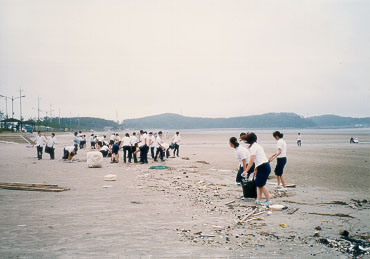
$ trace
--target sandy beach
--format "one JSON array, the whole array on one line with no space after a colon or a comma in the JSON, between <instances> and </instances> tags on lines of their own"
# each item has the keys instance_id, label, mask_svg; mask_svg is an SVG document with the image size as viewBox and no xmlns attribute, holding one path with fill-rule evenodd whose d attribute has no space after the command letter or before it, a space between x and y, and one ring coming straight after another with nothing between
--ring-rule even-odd
<instances>
[{"instance_id":1,"label":"sandy beach","mask_svg":"<svg viewBox=\"0 0 370 259\"><path fill-rule=\"evenodd\" d=\"M238 164L228 143L230 136L239 136L240 130L197 131L190 130L181 132L183 140L179 158L169 158L164 164L170 168L166 170L150 170L149 166L163 164L149 161L149 165L129 164L111 164L109 158L105 158L103 168L86 168L86 154L91 148L80 150L72 163L61 160L63 147L73 142L72 134L57 135L58 143L55 162L50 160L48 154L44 154L43 160L37 161L35 149L23 144L10 144L0 143L0 182L13 182L55 184L71 189L64 192L43 192L0 189L0 258L198 258L281 257L285 258L326 257L338 257L347 258L349 254L327 244L322 240L340 240L340 231L347 230L350 238L369 242L370 204L364 200L369 201L370 181L370 135L368 131L332 130L301 131L303 136L302 147L296 145L296 131L288 130L284 137L288 145L288 161L285 173L286 182L296 184L296 188L289 188L288 193L274 192L274 185L267 185L274 197L272 203L286 205L289 209L282 211L264 212L257 218L248 222L240 222L253 207L255 200L239 200L242 193L241 187L235 185L235 175ZM275 142L269 130L256 130L259 142L265 149L267 155L274 154ZM103 181L106 174L118 175L117 181L111 182ZM348 144L351 136L359 137L360 144ZM277 179L273 177L268 181L275 183Z\"/></svg>"}]
</instances>

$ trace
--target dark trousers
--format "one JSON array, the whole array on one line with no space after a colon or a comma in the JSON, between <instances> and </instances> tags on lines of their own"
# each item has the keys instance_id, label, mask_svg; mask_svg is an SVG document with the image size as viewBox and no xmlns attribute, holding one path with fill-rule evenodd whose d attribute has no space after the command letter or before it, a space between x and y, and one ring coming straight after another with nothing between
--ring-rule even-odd
<instances>
[{"instance_id":1,"label":"dark trousers","mask_svg":"<svg viewBox=\"0 0 370 259\"><path fill-rule=\"evenodd\" d=\"M148 161L147 156L149 151L149 147L147 145L143 145L145 146L140 147L140 162L143 163L148 163Z\"/></svg>"},{"instance_id":2,"label":"dark trousers","mask_svg":"<svg viewBox=\"0 0 370 259\"><path fill-rule=\"evenodd\" d=\"M177 158L179 155L179 145L175 143L174 146L174 153L173 153L175 157L176 150L177 152Z\"/></svg>"},{"instance_id":3,"label":"dark trousers","mask_svg":"<svg viewBox=\"0 0 370 259\"><path fill-rule=\"evenodd\" d=\"M162 148L163 147L158 147L156 151L155 159L153 160L157 161L158 154L160 154L160 157L161 161L164 161L164 152Z\"/></svg>"},{"instance_id":4,"label":"dark trousers","mask_svg":"<svg viewBox=\"0 0 370 259\"><path fill-rule=\"evenodd\" d=\"M243 176L240 174L242 174L244 170L242 166L240 166L239 170L236 176L236 181L237 183L241 183L243 179ZM247 171L247 175L246 179L248 179L248 177L249 177L251 173L253 173L255 168L255 164L254 163L248 172ZM248 166L248 165L249 164L245 165Z\"/></svg>"},{"instance_id":5,"label":"dark trousers","mask_svg":"<svg viewBox=\"0 0 370 259\"><path fill-rule=\"evenodd\" d=\"M50 150L50 154L49 152L50 156L50 159L54 160L55 158L55 148L52 148L51 146Z\"/></svg>"},{"instance_id":6,"label":"dark trousers","mask_svg":"<svg viewBox=\"0 0 370 259\"><path fill-rule=\"evenodd\" d=\"M76 144L74 145L75 149L75 154L77 154L78 146L78 144Z\"/></svg>"},{"instance_id":7,"label":"dark trousers","mask_svg":"<svg viewBox=\"0 0 370 259\"><path fill-rule=\"evenodd\" d=\"M123 146L123 162L126 163L126 159L128 156L128 162L131 163L132 153L132 151L131 146Z\"/></svg>"},{"instance_id":8,"label":"dark trousers","mask_svg":"<svg viewBox=\"0 0 370 259\"><path fill-rule=\"evenodd\" d=\"M44 146L37 146L37 155L38 159L42 159L43 147Z\"/></svg>"},{"instance_id":9,"label":"dark trousers","mask_svg":"<svg viewBox=\"0 0 370 259\"><path fill-rule=\"evenodd\" d=\"M137 155L135 154L136 150L136 146L132 146L131 148L132 152L131 153L131 157L133 157L134 161L134 163L137 163Z\"/></svg>"},{"instance_id":10,"label":"dark trousers","mask_svg":"<svg viewBox=\"0 0 370 259\"><path fill-rule=\"evenodd\" d=\"M152 159L156 158L155 157L155 147L150 147L151 155Z\"/></svg>"},{"instance_id":11,"label":"dark trousers","mask_svg":"<svg viewBox=\"0 0 370 259\"><path fill-rule=\"evenodd\" d=\"M301 146L301 140L297 140L297 145L300 146Z\"/></svg>"}]
</instances>

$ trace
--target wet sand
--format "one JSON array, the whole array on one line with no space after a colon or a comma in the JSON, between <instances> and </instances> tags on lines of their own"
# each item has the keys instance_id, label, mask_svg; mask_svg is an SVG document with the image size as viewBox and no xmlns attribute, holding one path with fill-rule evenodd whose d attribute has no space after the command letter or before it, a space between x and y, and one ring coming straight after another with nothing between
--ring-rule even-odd
<instances>
[{"instance_id":1,"label":"wet sand","mask_svg":"<svg viewBox=\"0 0 370 259\"><path fill-rule=\"evenodd\" d=\"M352 199L369 200L369 174L370 144L349 145L349 138L354 134L350 131L320 132L304 132L302 147L296 147L294 133L285 134L288 145L288 161L285 173L287 182L297 184L297 188L290 188L287 193L277 193L272 202L287 205L289 210L261 215L263 219L237 224L246 215L249 205L253 205L253 200L240 201L241 189L234 184L237 162L227 142L230 136L237 136L239 131L223 131L186 131L182 133L183 143L180 148L180 158L171 158L164 163L171 170L148 170L150 165L137 165L111 164L109 158L105 158L103 168L89 169L86 165L86 153L89 149L80 150L74 162L70 163L61 160L63 146L72 143L72 134L57 135L59 144L55 161L48 160L48 155L44 153L44 160L38 161L36 157L36 149L19 144L0 144L0 182L15 182L57 184L71 189L67 191L58 193L22 191L0 189L0 258L121 258L130 257L156 258L236 257L250 256L259 257L309 257L314 255L321 257L346 257L346 255L318 242L319 238L339 238L339 231L346 228L355 239L359 236L369 236L369 210L367 205L360 208L347 205L319 204L334 201L342 201L350 205ZM256 131L260 142L269 156L274 152L275 142L267 131ZM104 175L112 173L119 177L115 182L104 181ZM308 213L347 214L352 217L321 216ZM356 133L360 140L370 141L369 133ZM312 237L317 226L321 226L320 237ZM267 185L273 194L273 185ZM232 206L224 204L235 200ZM210 237L200 237L199 232ZM196 162L205 160L208 164ZM288 224L284 229L281 223Z\"/></svg>"}]
</instances>

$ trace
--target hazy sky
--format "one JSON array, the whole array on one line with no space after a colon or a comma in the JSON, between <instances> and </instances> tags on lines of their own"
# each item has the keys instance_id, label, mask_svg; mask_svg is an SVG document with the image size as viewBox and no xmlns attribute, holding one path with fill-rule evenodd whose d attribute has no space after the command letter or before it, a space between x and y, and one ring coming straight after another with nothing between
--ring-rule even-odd
<instances>
[{"instance_id":1,"label":"hazy sky","mask_svg":"<svg viewBox=\"0 0 370 259\"><path fill-rule=\"evenodd\" d=\"M19 95L19 87L24 88L23 113L26 117L37 115L37 96L41 96L41 110L49 109L51 103L56 115L60 107L62 116L94 116L118 120L169 112L192 116L223 117L258 114L269 112L293 112L306 116L325 114L334 114L359 117L370 115L370 0L364 0L272 0L268 1L260 0L156 0L97 0L0 0L0 94ZM15 117L19 118L19 99L14 102ZM5 111L5 100L0 97L0 109ZM8 102L9 116L12 105Z\"/></svg>"}]
</instances>

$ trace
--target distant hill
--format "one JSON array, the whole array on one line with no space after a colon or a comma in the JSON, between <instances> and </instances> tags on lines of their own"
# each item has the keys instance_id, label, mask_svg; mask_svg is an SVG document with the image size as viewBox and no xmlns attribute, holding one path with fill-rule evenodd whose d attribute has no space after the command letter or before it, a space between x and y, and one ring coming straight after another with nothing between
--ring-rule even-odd
<instances>
[{"instance_id":1,"label":"distant hill","mask_svg":"<svg viewBox=\"0 0 370 259\"><path fill-rule=\"evenodd\" d=\"M164 114L135 119L124 120L122 124L123 128L129 128L133 129L146 128L181 129L223 128L274 128L278 127L289 128L289 127L296 128L316 127L316 124L310 120L293 113L271 113L260 115L226 118L210 118L188 117L175 114L166 113Z\"/></svg>"},{"instance_id":2,"label":"distant hill","mask_svg":"<svg viewBox=\"0 0 370 259\"><path fill-rule=\"evenodd\" d=\"M319 116L316 116L308 118L313 121L318 127L365 127L370 125L370 118L368 117L364 118L360 118L344 117L333 115L323 115Z\"/></svg>"},{"instance_id":3,"label":"distant hill","mask_svg":"<svg viewBox=\"0 0 370 259\"><path fill-rule=\"evenodd\" d=\"M70 128L77 130L91 130L89 129L98 130L102 130L106 127L110 127L114 129L115 129L119 128L119 124L111 120L107 120L99 118L89 117L74 117L72 118L60 118L60 127L59 124L59 118L53 118L50 124L55 127L66 128Z\"/></svg>"},{"instance_id":4,"label":"distant hill","mask_svg":"<svg viewBox=\"0 0 370 259\"><path fill-rule=\"evenodd\" d=\"M218 128L314 128L337 127L370 127L370 118L355 118L343 117L332 115L327 115L304 118L294 113L269 113L260 115L226 118L211 118L189 117L176 114L167 113L163 114L134 119L123 120L120 128L131 129L195 129Z\"/></svg>"}]
</instances>

